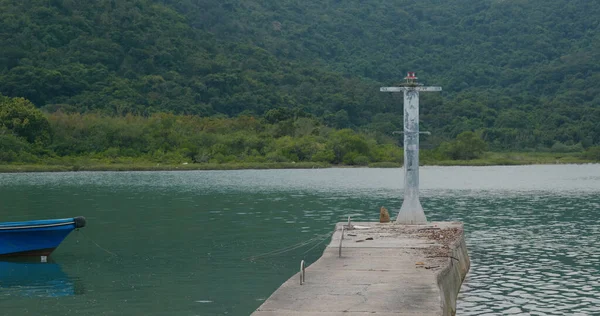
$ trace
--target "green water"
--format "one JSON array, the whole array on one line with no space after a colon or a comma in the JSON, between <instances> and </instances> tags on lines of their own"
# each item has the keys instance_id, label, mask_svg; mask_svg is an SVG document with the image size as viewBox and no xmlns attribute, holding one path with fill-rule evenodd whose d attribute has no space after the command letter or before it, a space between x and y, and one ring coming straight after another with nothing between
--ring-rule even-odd
<instances>
[{"instance_id":1,"label":"green water","mask_svg":"<svg viewBox=\"0 0 600 316\"><path fill-rule=\"evenodd\" d=\"M71 234L52 256L52 262L45 264L0 262L0 269L21 271L10 276L0 273L0 315L249 315L284 281L295 273L302 258L312 263L319 257L327 240L320 244L313 243L287 253L250 260L248 258L330 233L336 222L345 220L349 214L355 220L378 220L380 205L393 211L401 205L402 169L315 169L307 170L153 172L109 172L0 174L0 222L80 216L88 218L88 227ZM458 315L583 315L600 314L600 222L600 165L575 166L471 167L425 167L421 173L423 205L430 220L464 220L473 265L460 297Z\"/></svg>"}]
</instances>

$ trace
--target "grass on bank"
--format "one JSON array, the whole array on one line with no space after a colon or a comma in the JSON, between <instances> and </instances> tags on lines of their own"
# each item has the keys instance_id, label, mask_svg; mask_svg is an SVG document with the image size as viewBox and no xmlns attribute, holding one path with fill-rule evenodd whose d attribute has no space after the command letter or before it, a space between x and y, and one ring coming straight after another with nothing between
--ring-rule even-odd
<instances>
[{"instance_id":1,"label":"grass on bank","mask_svg":"<svg viewBox=\"0 0 600 316\"><path fill-rule=\"evenodd\" d=\"M422 165L456 166L485 166L508 165L521 165L544 164L570 164L593 163L597 163L597 161L581 157L581 153L560 153L538 152L486 152L482 158L470 160L440 160L436 161L432 160L426 160L422 161Z\"/></svg>"},{"instance_id":2,"label":"grass on bank","mask_svg":"<svg viewBox=\"0 0 600 316\"><path fill-rule=\"evenodd\" d=\"M277 162L269 163L263 162L203 163L160 163L144 161L118 160L111 162L86 158L77 158L69 157L68 159L54 160L39 164L0 164L0 173L37 172L99 171L174 171L197 170L229 170L252 169L307 169L339 167L401 168L403 164L392 162L377 162L359 166L333 165L328 163L308 162ZM470 160L435 160L428 157L421 157L421 165L448 166L486 166L509 165L556 164L567 164L598 163L598 161L582 158L580 153L515 152L486 152L482 158Z\"/></svg>"}]
</instances>

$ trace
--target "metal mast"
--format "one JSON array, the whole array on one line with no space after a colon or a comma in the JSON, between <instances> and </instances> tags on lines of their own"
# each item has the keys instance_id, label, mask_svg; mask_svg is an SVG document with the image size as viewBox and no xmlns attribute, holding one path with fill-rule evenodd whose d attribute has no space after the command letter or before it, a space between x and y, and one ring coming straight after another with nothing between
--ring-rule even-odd
<instances>
[{"instance_id":1,"label":"metal mast","mask_svg":"<svg viewBox=\"0 0 600 316\"><path fill-rule=\"evenodd\" d=\"M416 72L408 72L404 82L398 87L381 87L380 92L404 92L404 98L404 184L404 200L395 223L406 224L423 224L427 222L425 214L419 199L419 97L419 92L439 92L443 88L435 86L424 86L417 82Z\"/></svg>"}]
</instances>

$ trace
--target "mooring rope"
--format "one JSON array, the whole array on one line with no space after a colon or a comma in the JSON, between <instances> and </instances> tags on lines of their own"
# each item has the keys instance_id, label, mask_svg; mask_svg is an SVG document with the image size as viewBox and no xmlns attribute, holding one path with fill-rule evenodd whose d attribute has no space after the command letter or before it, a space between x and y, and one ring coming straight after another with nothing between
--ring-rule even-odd
<instances>
[{"instance_id":1,"label":"mooring rope","mask_svg":"<svg viewBox=\"0 0 600 316\"><path fill-rule=\"evenodd\" d=\"M303 253L303 255L317 246L321 244L330 237L333 233L327 233L325 234L317 235L307 240L297 243L293 245L278 249L268 252L244 258L244 260L248 260L253 261L259 258L262 258L279 255L297 249L304 247L313 243L318 242L310 248L310 249Z\"/></svg>"},{"instance_id":2,"label":"mooring rope","mask_svg":"<svg viewBox=\"0 0 600 316\"><path fill-rule=\"evenodd\" d=\"M77 231L90 241L96 246L100 249L111 255L116 257L117 255L114 253L102 247L98 244L92 239L83 233L83 232L79 230Z\"/></svg>"},{"instance_id":3,"label":"mooring rope","mask_svg":"<svg viewBox=\"0 0 600 316\"><path fill-rule=\"evenodd\" d=\"M320 245L329 238L323 238L322 240L313 246L303 253L304 256L306 254L315 248L316 247Z\"/></svg>"}]
</instances>

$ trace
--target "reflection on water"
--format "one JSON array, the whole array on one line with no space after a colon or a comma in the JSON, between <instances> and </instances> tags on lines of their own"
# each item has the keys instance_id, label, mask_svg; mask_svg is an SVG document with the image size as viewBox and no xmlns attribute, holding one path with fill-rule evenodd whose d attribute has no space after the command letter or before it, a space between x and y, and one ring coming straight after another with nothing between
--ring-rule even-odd
<instances>
[{"instance_id":1,"label":"reflection on water","mask_svg":"<svg viewBox=\"0 0 600 316\"><path fill-rule=\"evenodd\" d=\"M71 279L68 275L63 272L59 264L51 261L44 263L36 261L18 259L9 261L0 261L0 296L5 298L10 297L60 297L83 294L83 288L78 280ZM37 261L40 258L36 257Z\"/></svg>"}]
</instances>

